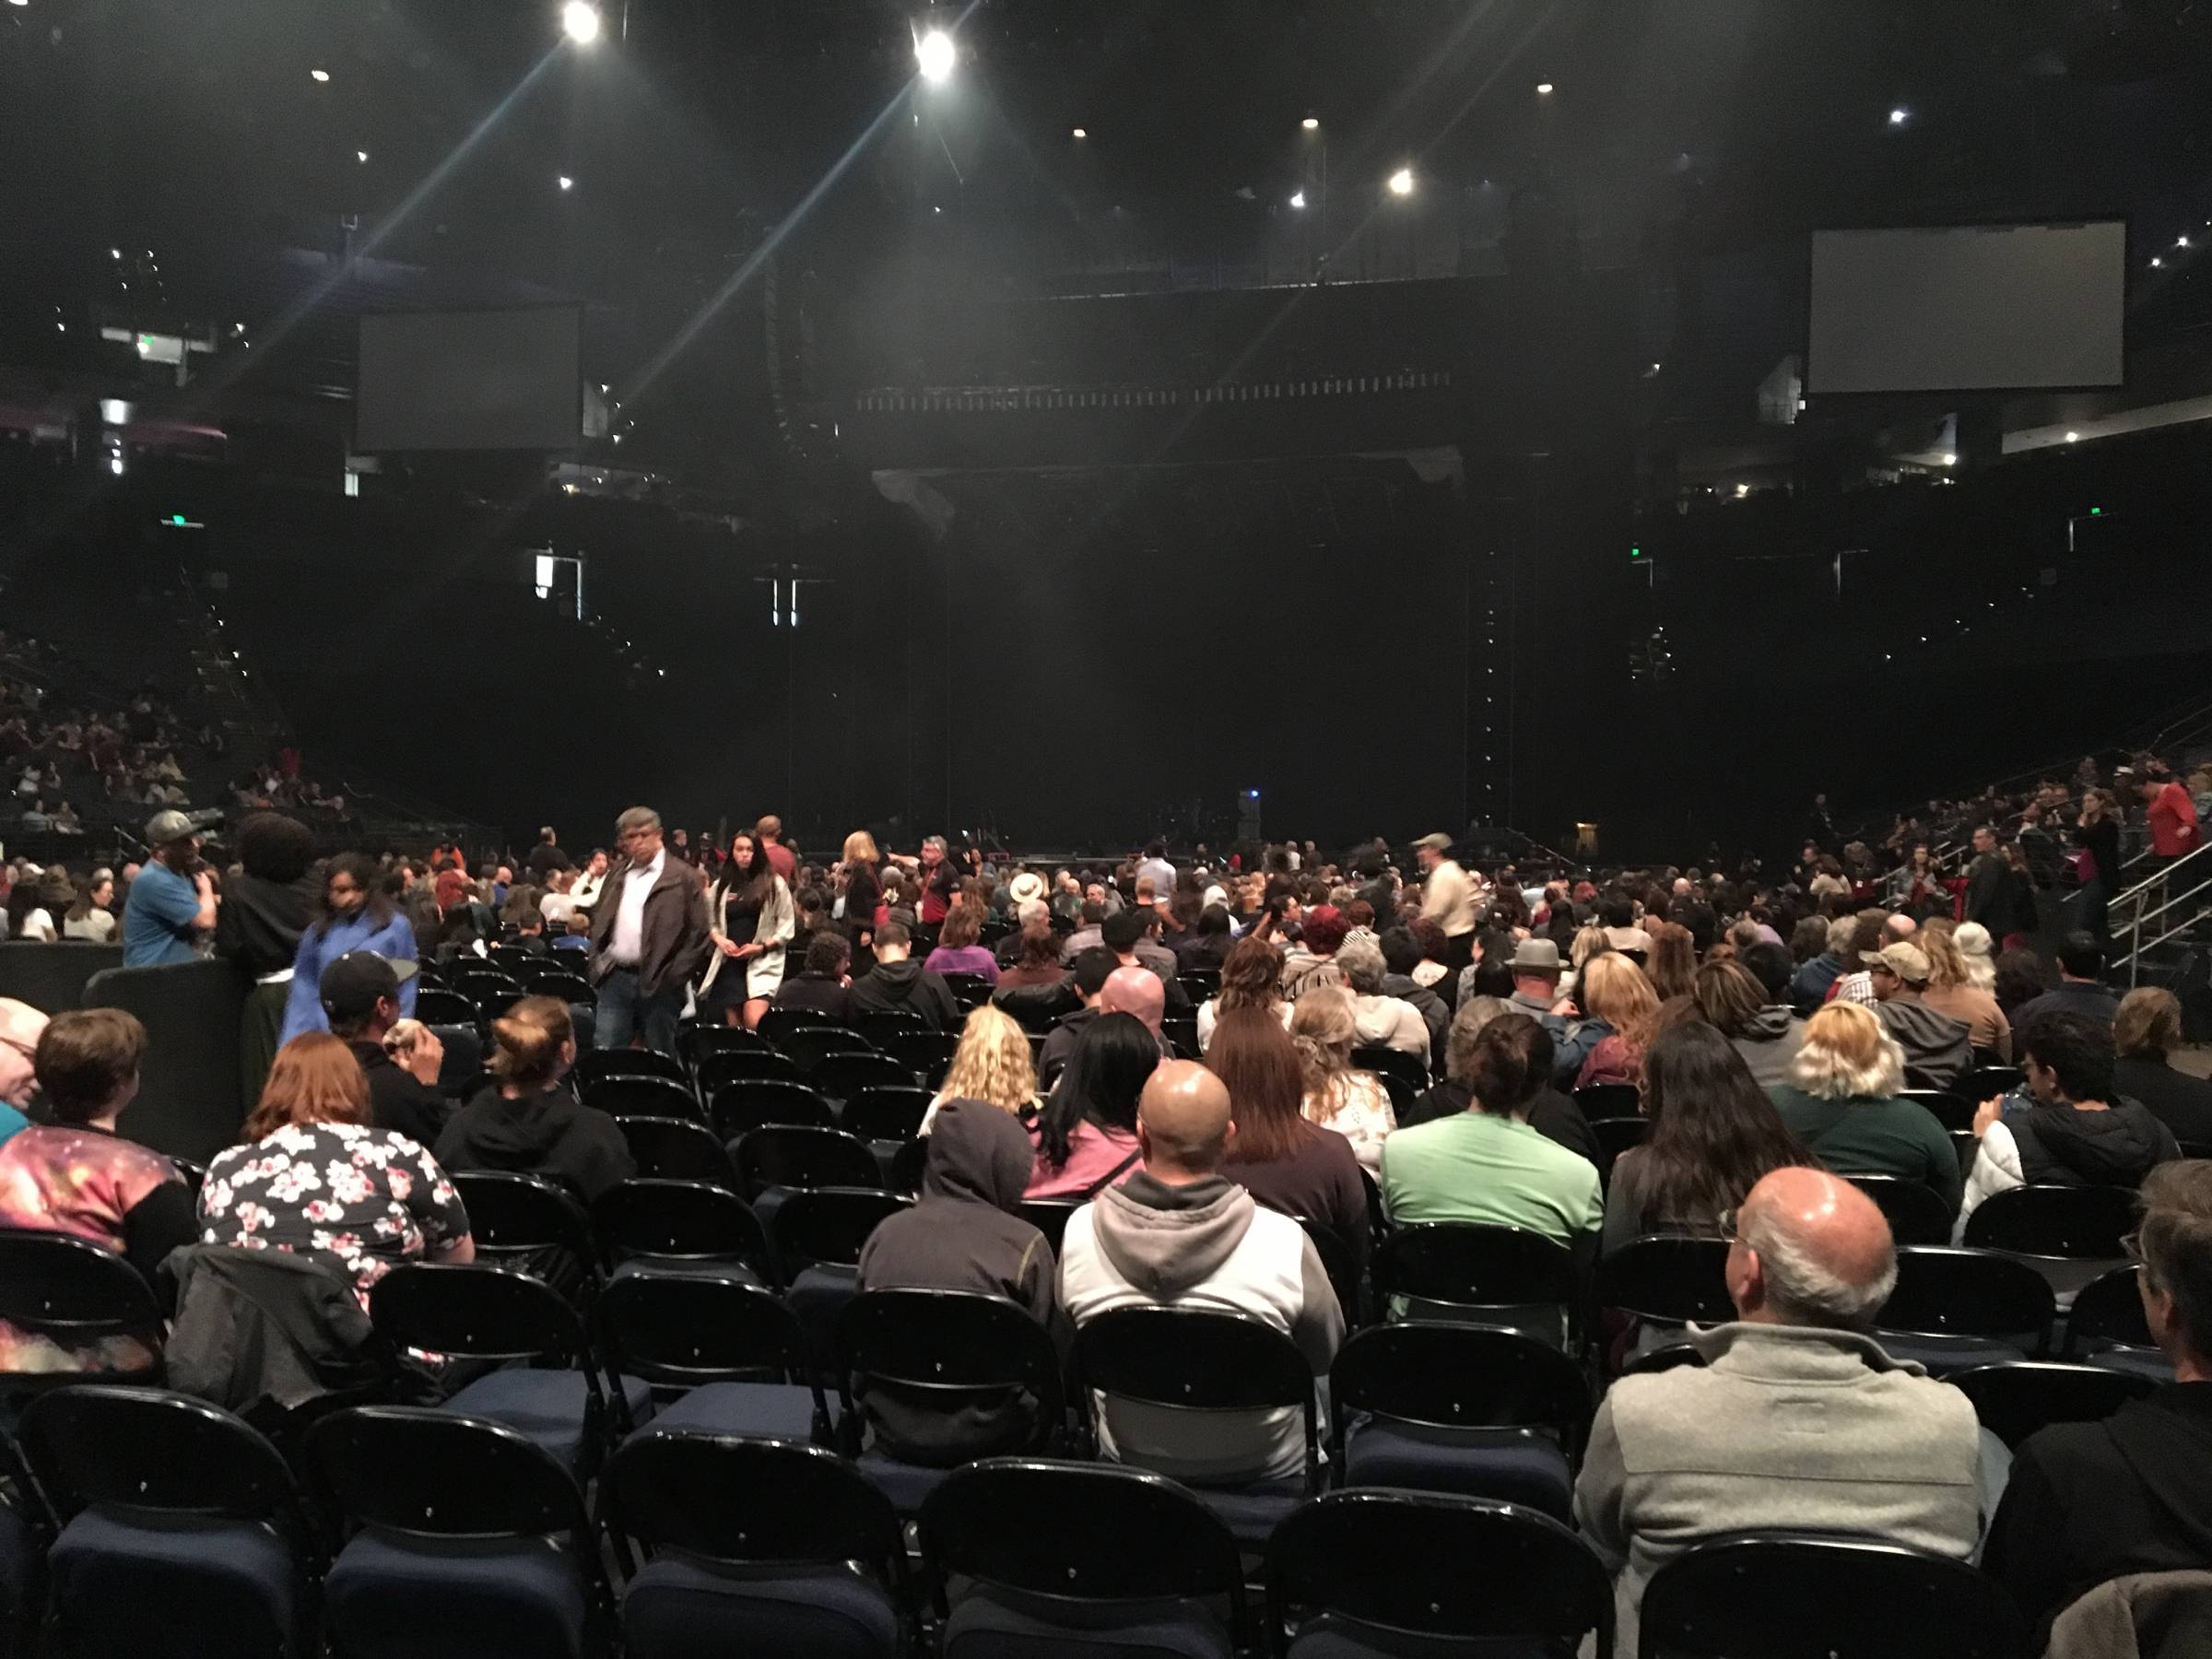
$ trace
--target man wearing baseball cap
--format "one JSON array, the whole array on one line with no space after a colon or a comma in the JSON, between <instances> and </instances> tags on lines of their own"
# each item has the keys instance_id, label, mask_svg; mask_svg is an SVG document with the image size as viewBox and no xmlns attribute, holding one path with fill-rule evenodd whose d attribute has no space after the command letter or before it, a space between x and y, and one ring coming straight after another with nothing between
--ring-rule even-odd
<instances>
[{"instance_id":1,"label":"man wearing baseball cap","mask_svg":"<svg viewBox=\"0 0 2212 1659\"><path fill-rule=\"evenodd\" d=\"M1889 944L1867 960L1866 970L1883 1024L1903 1051L1911 1087L1949 1089L1972 1062L1970 1027L1922 1001L1932 972L1926 954L1910 942Z\"/></svg>"},{"instance_id":2,"label":"man wearing baseball cap","mask_svg":"<svg viewBox=\"0 0 2212 1659\"><path fill-rule=\"evenodd\" d=\"M332 1033L346 1041L363 1069L376 1126L406 1136L427 1148L435 1145L449 1115L447 1101L435 1087L444 1050L435 1032L421 1031L405 1065L385 1051L382 1039L400 1018L400 984L418 969L414 960L394 961L367 949L344 953L324 965L318 986L319 999Z\"/></svg>"},{"instance_id":3,"label":"man wearing baseball cap","mask_svg":"<svg viewBox=\"0 0 2212 1659\"><path fill-rule=\"evenodd\" d=\"M199 839L190 817L171 808L156 814L147 826L145 839L151 855L130 888L121 928L124 968L193 961L216 925L218 902L210 874L198 865Z\"/></svg>"},{"instance_id":4,"label":"man wearing baseball cap","mask_svg":"<svg viewBox=\"0 0 2212 1659\"><path fill-rule=\"evenodd\" d=\"M1471 964L1476 924L1476 889L1460 865L1451 857L1452 837L1441 831L1428 834L1416 842L1417 856L1424 876L1421 915L1442 928L1446 941L1445 962L1449 971L1457 971Z\"/></svg>"}]
</instances>

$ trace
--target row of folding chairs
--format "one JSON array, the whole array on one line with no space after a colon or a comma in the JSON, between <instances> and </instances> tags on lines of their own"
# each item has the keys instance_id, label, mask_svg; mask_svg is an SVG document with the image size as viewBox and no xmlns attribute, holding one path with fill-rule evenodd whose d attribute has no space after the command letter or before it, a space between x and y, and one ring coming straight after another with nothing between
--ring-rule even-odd
<instances>
[{"instance_id":1,"label":"row of folding chairs","mask_svg":"<svg viewBox=\"0 0 2212 1659\"><path fill-rule=\"evenodd\" d=\"M958 1659L1030 1651L1417 1654L1445 1641L1558 1652L1612 1652L1611 1576L1588 1546L1555 1519L1501 1501L1371 1489L1335 1492L1296 1506L1265 1539L1264 1621L1253 1615L1239 1542L1204 1505L1173 1482L1130 1468L1018 1457L990 1459L947 1474L917 1515L918 1576L895 1509L845 1462L800 1443L655 1428L624 1443L598 1481L595 1502L528 1441L492 1423L406 1407L356 1407L317 1425L300 1477L253 1430L207 1406L156 1391L79 1385L40 1401L23 1435L53 1630L69 1652L312 1653L500 1656L622 1653L631 1659L675 1659L709 1652L794 1653L865 1659L929 1650ZM1706 1541L1654 1573L1641 1605L1644 1651L1712 1656L1758 1651L1950 1652L2008 1659L2027 1652L2019 1617L1998 1585L1967 1566L1892 1546L1822 1536L1766 1535ZM614 1544L619 1582L603 1569L601 1540Z\"/></svg>"}]
</instances>

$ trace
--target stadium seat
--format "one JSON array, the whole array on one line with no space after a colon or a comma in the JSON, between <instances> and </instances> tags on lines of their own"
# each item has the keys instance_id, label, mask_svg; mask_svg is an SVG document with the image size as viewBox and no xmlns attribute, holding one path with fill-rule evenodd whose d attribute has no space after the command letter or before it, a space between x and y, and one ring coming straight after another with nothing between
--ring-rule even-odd
<instances>
[{"instance_id":1,"label":"stadium seat","mask_svg":"<svg viewBox=\"0 0 2212 1659\"><path fill-rule=\"evenodd\" d=\"M1528 1331L1561 1347L1579 1334L1581 1293L1574 1258L1565 1247L1542 1235L1521 1229L1454 1222L1402 1227L1388 1234L1375 1252L1371 1267L1377 1295L1383 1307L1396 1311L1395 1298L1405 1298L1407 1316L1461 1320Z\"/></svg>"},{"instance_id":2,"label":"stadium seat","mask_svg":"<svg viewBox=\"0 0 2212 1659\"><path fill-rule=\"evenodd\" d=\"M828 1100L841 1103L864 1088L913 1086L915 1070L890 1055L872 1053L832 1053L824 1055L808 1073L807 1082Z\"/></svg>"},{"instance_id":3,"label":"stadium seat","mask_svg":"<svg viewBox=\"0 0 2212 1659\"><path fill-rule=\"evenodd\" d=\"M1341 1347L1330 1371L1332 1435L1341 1484L1450 1492L1524 1505L1564 1522L1571 1518L1572 1463L1586 1437L1594 1406L1579 1365L1557 1349L1520 1332L1436 1322L1415 1322L1361 1330Z\"/></svg>"},{"instance_id":4,"label":"stadium seat","mask_svg":"<svg viewBox=\"0 0 2212 1659\"><path fill-rule=\"evenodd\" d=\"M711 1093L708 1111L716 1134L726 1142L734 1142L757 1128L773 1124L827 1129L837 1127L835 1115L822 1095L805 1081L763 1077L724 1082Z\"/></svg>"},{"instance_id":5,"label":"stadium seat","mask_svg":"<svg viewBox=\"0 0 2212 1659\"><path fill-rule=\"evenodd\" d=\"M1588 1545L1559 1520L1510 1503L1420 1492L1360 1488L1332 1493L1300 1507L1273 1534L1267 1547L1268 1624L1287 1659L1386 1659L1392 1655L1575 1653L1594 1633L1595 1654L1613 1652L1614 1600L1610 1574Z\"/></svg>"},{"instance_id":6,"label":"stadium seat","mask_svg":"<svg viewBox=\"0 0 2212 1659\"><path fill-rule=\"evenodd\" d=\"M618 1076L659 1077L682 1086L689 1081L682 1065L676 1058L649 1050L629 1048L588 1051L581 1053L572 1071L579 1088L599 1079Z\"/></svg>"},{"instance_id":7,"label":"stadium seat","mask_svg":"<svg viewBox=\"0 0 2212 1659\"><path fill-rule=\"evenodd\" d=\"M574 1300L599 1277L599 1251L589 1217L574 1197L550 1181L517 1172L455 1171L450 1178L468 1214L478 1263L511 1268L537 1277Z\"/></svg>"},{"instance_id":8,"label":"stadium seat","mask_svg":"<svg viewBox=\"0 0 2212 1659\"><path fill-rule=\"evenodd\" d=\"M1429 1087L1430 1079L1427 1069L1418 1059L1399 1051L1377 1045L1355 1046L1349 1063L1354 1069L1367 1071L1385 1079L1394 1078L1414 1095Z\"/></svg>"},{"instance_id":9,"label":"stadium seat","mask_svg":"<svg viewBox=\"0 0 2212 1659\"><path fill-rule=\"evenodd\" d=\"M764 1227L746 1202L724 1184L637 1177L604 1192L594 1206L593 1219L615 1265L615 1277L624 1277L636 1267L734 1276L764 1284L779 1283Z\"/></svg>"},{"instance_id":10,"label":"stadium seat","mask_svg":"<svg viewBox=\"0 0 2212 1659\"><path fill-rule=\"evenodd\" d=\"M1189 1483L1241 1544L1257 1546L1290 1510L1318 1488L1320 1453L1314 1379L1305 1358L1288 1335L1249 1315L1169 1306L1129 1306L1097 1313L1077 1329L1072 1363L1084 1409L1095 1415L1100 1408L1090 1391L1165 1412L1299 1411L1303 1420L1305 1454L1300 1478L1256 1479L1241 1485ZM1102 1450L1110 1439L1102 1421L1098 1429Z\"/></svg>"},{"instance_id":11,"label":"stadium seat","mask_svg":"<svg viewBox=\"0 0 2212 1659\"><path fill-rule=\"evenodd\" d=\"M602 1647L606 1592L577 1480L559 1459L503 1423L446 1410L376 1405L341 1411L315 1425L306 1439L306 1457L312 1477L348 1535L324 1579L324 1610L333 1651L352 1659L583 1659Z\"/></svg>"},{"instance_id":12,"label":"stadium seat","mask_svg":"<svg viewBox=\"0 0 2212 1659\"><path fill-rule=\"evenodd\" d=\"M0 1322L73 1351L99 1350L111 1360L132 1359L121 1370L92 1372L47 1370L0 1372L0 1398L97 1377L118 1381L158 1381L164 1328L162 1315L149 1286L124 1258L90 1241L69 1235L0 1229Z\"/></svg>"},{"instance_id":13,"label":"stadium seat","mask_svg":"<svg viewBox=\"0 0 2212 1659\"><path fill-rule=\"evenodd\" d=\"M630 1437L665 1428L827 1444L832 1420L818 1379L807 1363L798 1320L771 1292L739 1278L702 1271L669 1273L643 1265L612 1282L594 1308L594 1327L609 1365L649 1384L657 1406L652 1425Z\"/></svg>"},{"instance_id":14,"label":"stadium seat","mask_svg":"<svg viewBox=\"0 0 2212 1659\"><path fill-rule=\"evenodd\" d=\"M724 1050L707 1054L695 1067L696 1086L701 1097L711 1099L719 1088L734 1081L768 1079L799 1083L803 1081L797 1065L787 1056L765 1045L756 1048Z\"/></svg>"},{"instance_id":15,"label":"stadium seat","mask_svg":"<svg viewBox=\"0 0 2212 1659\"><path fill-rule=\"evenodd\" d=\"M792 1654L815 1659L885 1659L914 1650L909 1646L905 1551L897 1519L883 1498L831 1453L806 1446L658 1427L630 1440L614 1455L600 1487L600 1515L608 1531L642 1547L652 1559L629 1579L621 1605L622 1650L627 1659L696 1659L708 1654Z\"/></svg>"},{"instance_id":16,"label":"stadium seat","mask_svg":"<svg viewBox=\"0 0 2212 1659\"><path fill-rule=\"evenodd\" d=\"M656 1076L624 1073L594 1077L582 1085L582 1103L615 1116L645 1116L704 1121L704 1112L688 1083Z\"/></svg>"},{"instance_id":17,"label":"stadium seat","mask_svg":"<svg viewBox=\"0 0 2212 1659\"><path fill-rule=\"evenodd\" d=\"M920 1530L925 1569L941 1630L941 1659L1002 1659L1039 1653L1188 1659L1231 1659L1249 1623L1238 1547L1221 1522L1185 1488L1131 1467L1009 1458L978 1462L951 1473L933 1489L923 1508Z\"/></svg>"},{"instance_id":18,"label":"stadium seat","mask_svg":"<svg viewBox=\"0 0 2212 1659\"><path fill-rule=\"evenodd\" d=\"M152 1659L218 1659L235 1654L303 1655L315 1651L306 1583L320 1567L312 1528L285 1460L274 1446L241 1420L199 1399L150 1388L76 1384L45 1394L28 1406L21 1424L22 1457L61 1525L47 1557L51 1628L57 1652L86 1654L135 1653Z\"/></svg>"},{"instance_id":19,"label":"stadium seat","mask_svg":"<svg viewBox=\"0 0 2212 1659\"><path fill-rule=\"evenodd\" d=\"M1944 1245L1949 1243L1956 1216L1941 1197L1920 1181L1885 1175L1854 1175L1848 1178L1872 1199L1889 1223L1894 1241L1899 1245Z\"/></svg>"},{"instance_id":20,"label":"stadium seat","mask_svg":"<svg viewBox=\"0 0 2212 1659\"><path fill-rule=\"evenodd\" d=\"M1596 1084L1574 1089L1572 1098L1586 1121L1594 1125L1601 1122L1625 1120L1642 1121L1640 1092L1634 1084Z\"/></svg>"},{"instance_id":21,"label":"stadium seat","mask_svg":"<svg viewBox=\"0 0 2212 1659\"><path fill-rule=\"evenodd\" d=\"M1877 1339L1893 1358L1916 1361L1938 1377L1977 1366L2024 1359L2045 1352L2056 1307L2050 1285L2033 1268L2007 1255L1967 1248L1909 1246L1899 1249L1897 1286L1876 1319Z\"/></svg>"},{"instance_id":22,"label":"stadium seat","mask_svg":"<svg viewBox=\"0 0 2212 1659\"><path fill-rule=\"evenodd\" d=\"M625 1116L617 1120L641 1176L684 1181L704 1181L738 1190L735 1165L723 1141L699 1122L653 1117Z\"/></svg>"},{"instance_id":23,"label":"stadium seat","mask_svg":"<svg viewBox=\"0 0 2212 1659\"><path fill-rule=\"evenodd\" d=\"M1970 1397L1982 1424L2015 1450L2030 1433L2055 1423L2096 1421L2108 1417L2130 1401L2149 1396L2159 1386L2152 1379L2106 1368L2051 1361L2030 1361L1985 1365L1951 1373L1947 1380Z\"/></svg>"},{"instance_id":24,"label":"stadium seat","mask_svg":"<svg viewBox=\"0 0 2212 1659\"><path fill-rule=\"evenodd\" d=\"M2020 1616L2004 1587L1969 1564L1892 1545L1820 1535L1766 1534L1716 1538L1694 1546L1654 1571L1646 1586L1639 1615L1642 1656L1683 1654L1684 1659L1735 1659L1753 1653L1804 1659L2024 1659L2029 1651Z\"/></svg>"},{"instance_id":25,"label":"stadium seat","mask_svg":"<svg viewBox=\"0 0 2212 1659\"><path fill-rule=\"evenodd\" d=\"M2102 1274L2077 1292L2068 1312L2061 1357L2145 1376L2159 1382L2173 1381L2173 1361L2158 1347L2149 1328L2137 1287L2140 1269L2129 1263Z\"/></svg>"},{"instance_id":26,"label":"stadium seat","mask_svg":"<svg viewBox=\"0 0 2212 1659\"><path fill-rule=\"evenodd\" d=\"M861 1088L846 1099L841 1115L843 1127L862 1139L873 1142L906 1142L915 1139L933 1096L929 1089L908 1086L872 1086Z\"/></svg>"}]
</instances>

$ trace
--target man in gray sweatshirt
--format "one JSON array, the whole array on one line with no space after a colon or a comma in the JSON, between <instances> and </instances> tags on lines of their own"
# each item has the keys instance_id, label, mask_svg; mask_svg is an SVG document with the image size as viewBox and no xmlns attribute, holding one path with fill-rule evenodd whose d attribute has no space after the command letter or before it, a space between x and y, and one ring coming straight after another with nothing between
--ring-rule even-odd
<instances>
[{"instance_id":1,"label":"man in gray sweatshirt","mask_svg":"<svg viewBox=\"0 0 2212 1659\"><path fill-rule=\"evenodd\" d=\"M1962 1559L1971 1556L1994 1498L1984 1490L1977 1416L1964 1394L1888 1356L1866 1331L1896 1283L1896 1259L1888 1227L1876 1206L1845 1180L1806 1168L1783 1168L1760 1179L1728 1223L1727 1286L1739 1320L1689 1335L1707 1364L1619 1380L1597 1411L1574 1500L1578 1524L1616 1573L1619 1656L1635 1655L1640 1599L1653 1572L1697 1543L1723 1534L1779 1528L1855 1534Z\"/></svg>"}]
</instances>

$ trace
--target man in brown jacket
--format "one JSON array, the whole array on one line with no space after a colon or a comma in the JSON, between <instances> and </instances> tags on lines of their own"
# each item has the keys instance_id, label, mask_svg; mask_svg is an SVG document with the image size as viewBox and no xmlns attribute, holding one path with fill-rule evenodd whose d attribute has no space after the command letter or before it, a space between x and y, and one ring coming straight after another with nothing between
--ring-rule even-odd
<instances>
[{"instance_id":1,"label":"man in brown jacket","mask_svg":"<svg viewBox=\"0 0 2212 1659\"><path fill-rule=\"evenodd\" d=\"M667 853L660 816L649 807L632 807L620 815L616 828L622 858L606 878L592 917L590 973L597 990L594 1046L601 1049L627 1048L641 1034L646 1047L672 1055L688 988L701 971L711 947L695 867Z\"/></svg>"}]
</instances>

